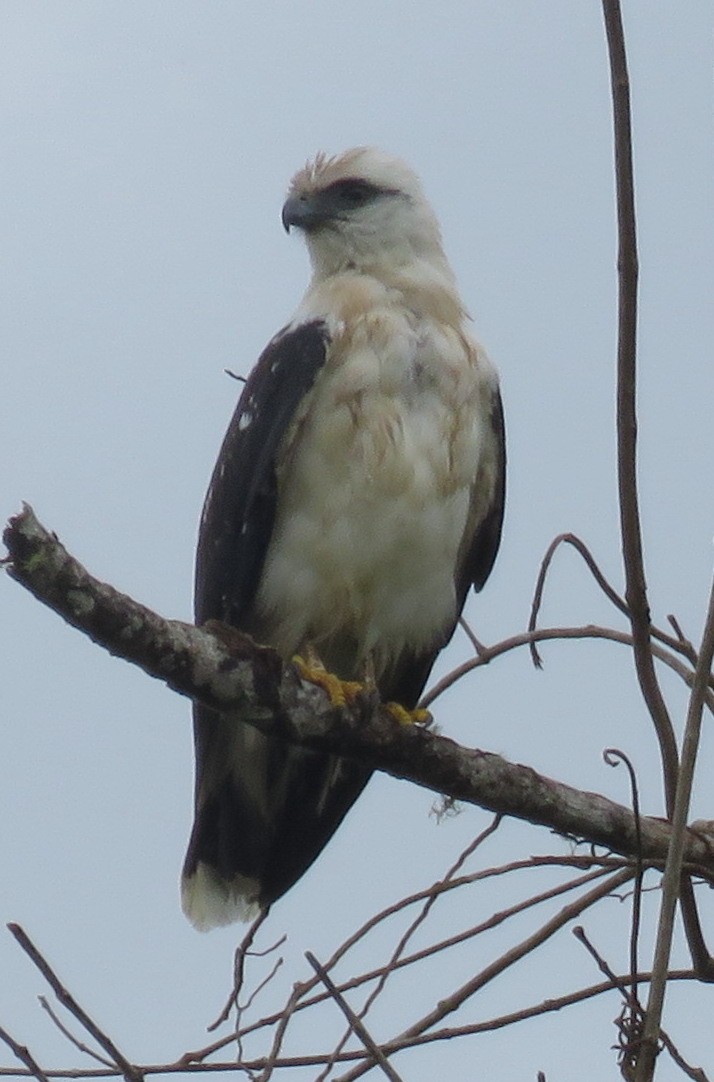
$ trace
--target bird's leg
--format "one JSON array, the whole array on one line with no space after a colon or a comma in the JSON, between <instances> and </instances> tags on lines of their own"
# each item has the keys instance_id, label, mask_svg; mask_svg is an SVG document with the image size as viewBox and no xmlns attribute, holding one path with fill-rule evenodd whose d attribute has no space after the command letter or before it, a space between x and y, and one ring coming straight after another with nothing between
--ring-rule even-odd
<instances>
[{"instance_id":1,"label":"bird's leg","mask_svg":"<svg viewBox=\"0 0 714 1082\"><path fill-rule=\"evenodd\" d=\"M387 711L399 725L424 724L429 722L432 716L428 710L419 708L408 709L400 704L395 702L389 702L384 704Z\"/></svg>"},{"instance_id":2,"label":"bird's leg","mask_svg":"<svg viewBox=\"0 0 714 1082\"><path fill-rule=\"evenodd\" d=\"M342 706L354 701L357 696L363 689L363 684L356 682L342 680L335 675L327 671L313 643L308 641L302 647L301 654L293 657L293 662L301 678L323 688L326 692L333 706Z\"/></svg>"},{"instance_id":3,"label":"bird's leg","mask_svg":"<svg viewBox=\"0 0 714 1082\"><path fill-rule=\"evenodd\" d=\"M339 707L355 701L358 695L366 691L379 691L378 686L373 655L369 653L360 664L361 681L346 681L327 671L313 643L307 640L301 647L301 654L293 656L293 662L301 678L324 689L328 696L332 705ZM431 718L429 711L417 708L411 710L396 702L386 702L384 706L393 719L400 725L421 724L427 723Z\"/></svg>"},{"instance_id":4,"label":"bird's leg","mask_svg":"<svg viewBox=\"0 0 714 1082\"><path fill-rule=\"evenodd\" d=\"M428 710L416 709L409 710L398 702L385 702L384 706L387 711L398 724L405 725L416 723L426 723L432 718ZM373 654L369 653L363 664L362 674L365 686L369 688L378 690Z\"/></svg>"},{"instance_id":5,"label":"bird's leg","mask_svg":"<svg viewBox=\"0 0 714 1082\"><path fill-rule=\"evenodd\" d=\"M428 710L418 709L409 710L396 702L388 702L384 704L387 711L399 724L404 725L416 723L424 724L432 718ZM378 690L373 653L369 652L362 665L362 677L365 687Z\"/></svg>"}]
</instances>

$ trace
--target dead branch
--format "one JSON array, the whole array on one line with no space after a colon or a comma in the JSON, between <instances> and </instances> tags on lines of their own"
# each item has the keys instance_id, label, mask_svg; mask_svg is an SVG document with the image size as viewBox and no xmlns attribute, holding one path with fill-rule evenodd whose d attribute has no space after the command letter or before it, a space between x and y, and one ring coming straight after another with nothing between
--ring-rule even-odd
<instances>
[{"instance_id":1,"label":"dead branch","mask_svg":"<svg viewBox=\"0 0 714 1082\"><path fill-rule=\"evenodd\" d=\"M27 1074L36 1078L38 1082L48 1082L48 1076L39 1065L26 1046L22 1045L13 1038L4 1028L0 1027L0 1038L11 1050L18 1060L24 1064L27 1070ZM13 1071L14 1076L18 1073Z\"/></svg>"},{"instance_id":2,"label":"dead branch","mask_svg":"<svg viewBox=\"0 0 714 1082\"><path fill-rule=\"evenodd\" d=\"M600 639L632 648L633 638L630 633L598 625L589 624L577 627L567 627L539 628L513 635L491 646L483 646L479 654L458 665L435 684L422 699L420 705L428 709L442 693L466 675L515 649L547 641ZM692 658L691 667L683 662L670 650L653 641L651 647L653 657L665 664L680 677L690 689L693 685L696 654ZM710 678L705 700L708 709L714 713L714 676ZM689 652L669 637L665 636L676 651L689 659ZM662 638L657 629L653 629L653 637Z\"/></svg>"},{"instance_id":3,"label":"dead branch","mask_svg":"<svg viewBox=\"0 0 714 1082\"><path fill-rule=\"evenodd\" d=\"M27 507L9 522L4 537L9 553L8 573L71 624L113 654L130 661L177 692L289 742L353 758L397 777L496 813L515 816L572 838L583 839L629 856L637 851L637 826L632 811L598 794L582 792L486 751L463 747L418 725L398 725L370 692L341 707L332 706L323 690L301 679L293 665L282 662L277 653L228 628L229 644L221 636L183 622L167 620L91 576L38 521L31 509ZM642 858L665 861L671 826L659 818L642 818ZM683 857L706 877L714 875L714 839L688 831Z\"/></svg>"},{"instance_id":4,"label":"dead branch","mask_svg":"<svg viewBox=\"0 0 714 1082\"><path fill-rule=\"evenodd\" d=\"M306 957L331 996L341 1009L348 1021L350 1028L360 1039L376 1064L380 1067L384 1074L393 1082L401 1082L401 1078L395 1070L367 1030L362 1021L352 1010L333 982L324 968L318 961L313 954L307 952Z\"/></svg>"},{"instance_id":5,"label":"dead branch","mask_svg":"<svg viewBox=\"0 0 714 1082\"><path fill-rule=\"evenodd\" d=\"M682 851L698 749L704 700L714 655L714 585L711 592L695 680L690 700L682 748L682 760L679 772L673 816L673 830L663 884L663 893L653 967L654 975L650 988L642 1045L642 1057L638 1065L637 1082L647 1082L654 1075L654 1064L657 1053L657 1040L663 1008L674 927L675 912L682 882Z\"/></svg>"},{"instance_id":6,"label":"dead branch","mask_svg":"<svg viewBox=\"0 0 714 1082\"><path fill-rule=\"evenodd\" d=\"M39 970L54 992L58 1000L67 1011L71 1013L115 1063L127 1082L144 1082L142 1072L129 1062L112 1041L77 1002L63 985L46 960L26 933L19 925L10 923L8 928L27 955Z\"/></svg>"},{"instance_id":7,"label":"dead branch","mask_svg":"<svg viewBox=\"0 0 714 1082\"><path fill-rule=\"evenodd\" d=\"M573 934L584 946L613 987L618 989L625 1000L625 1007L617 1022L620 1029L619 1058L621 1072L624 1078L633 1077L635 1067L641 1041L642 1025L645 1018L645 1013L638 1000L636 991L637 979L630 978L629 987L626 981L619 979L587 936L581 925L573 929ZM691 1078L699 1082L707 1082L707 1078L702 1070L691 1066L683 1057L669 1035L660 1028L658 1032L658 1038L680 1068ZM654 973L650 979L654 981Z\"/></svg>"},{"instance_id":8,"label":"dead branch","mask_svg":"<svg viewBox=\"0 0 714 1082\"><path fill-rule=\"evenodd\" d=\"M362 974L359 983L363 983L374 978L378 978L376 985L367 998L358 1015L360 1020L364 1019L384 989L389 978L396 970L417 960L417 956L413 955L405 959L404 955L407 945L418 929L427 919L437 900L445 895L442 890L432 889L428 894L420 910L401 937L386 963L370 975ZM440 883L434 884L434 888L453 883L456 874L479 847L497 831L502 821L498 814L491 822L462 852L445 874ZM429 949L427 953L436 953L452 945L450 941L443 941ZM351 1025L336 1046L337 1053L344 1047L352 1031ZM330 1063L317 1082L326 1077ZM357 983L352 979L349 983L351 987L356 987ZM420 957L425 957L426 953L419 952ZM328 966L335 964L332 959Z\"/></svg>"},{"instance_id":9,"label":"dead branch","mask_svg":"<svg viewBox=\"0 0 714 1082\"><path fill-rule=\"evenodd\" d=\"M609 55L613 109L618 246L617 439L618 484L622 546L625 577L625 597L632 627L634 660L641 691L654 725L660 747L667 811L671 815L674 805L678 765L677 749L671 720L658 683L651 651L651 624L644 565L637 479L636 351L637 337L638 261L632 152L629 80L619 0L602 0Z\"/></svg>"},{"instance_id":10,"label":"dead branch","mask_svg":"<svg viewBox=\"0 0 714 1082\"><path fill-rule=\"evenodd\" d=\"M612 991L617 991L629 981L630 974L615 976L615 982L608 980L525 1007L487 1020L436 1030L397 1045L395 1041L380 1046L388 1055L399 1050L491 1032L590 1000ZM173 1063L156 1063L141 1065L143 1075L169 1075L185 1073L235 1073L237 1066L235 1061L187 1064L183 1058ZM115 1069L86 1069L69 1068L44 1071L45 1078L71 1079L101 1079L118 1077L120 1073ZM325 1054L280 1057L274 1061L274 1068L320 1067L328 1060ZM33 1071L0 1066L0 1078L27 1078L33 1076ZM671 981L688 981L697 980L694 970L672 970L669 975ZM265 1057L243 1062L240 1066L253 1071L261 1070L266 1064ZM365 1054L354 1051L340 1054L338 1062L353 1063ZM637 973L638 982L645 983L651 979L650 972Z\"/></svg>"},{"instance_id":11,"label":"dead branch","mask_svg":"<svg viewBox=\"0 0 714 1082\"><path fill-rule=\"evenodd\" d=\"M435 899L449 891L513 872L550 866L568 867L593 870L527 898L491 915L475 926L397 959L343 980L338 987L342 994L410 965L417 963L502 925L512 917L625 867L621 858L594 858L589 856L551 857L544 856L515 861L503 866L486 868L469 875L450 880L446 878L416 894L403 898L372 917L339 946L323 967L330 972L355 945L363 940L380 924L410 906ZM296 1014L326 1000L326 992L312 994L317 982L313 979L300 985L300 995L290 1009L290 1014ZM193 1062L202 1060L232 1043L235 1036L231 1034L202 1049L187 1054L186 1059ZM276 1012L246 1026L239 1034L241 1038L282 1021L283 1012Z\"/></svg>"},{"instance_id":12,"label":"dead branch","mask_svg":"<svg viewBox=\"0 0 714 1082\"><path fill-rule=\"evenodd\" d=\"M529 633L537 628L537 618L541 607L546 579L555 553L562 544L568 544L575 548L586 564L600 589L617 609L624 615L628 615L627 605L605 577L586 544L575 534L569 532L557 535L550 544L542 560L533 597L528 627ZM531 655L534 665L538 668L542 667L542 663L535 640L531 645Z\"/></svg>"},{"instance_id":13,"label":"dead branch","mask_svg":"<svg viewBox=\"0 0 714 1082\"><path fill-rule=\"evenodd\" d=\"M428 1013L399 1035L395 1042L387 1042L381 1048L391 1050L392 1043L399 1044L404 1041L424 1034L450 1014L457 1010L491 980L530 953L550 938L566 924L595 903L632 878L633 869L625 869L613 875L565 907L539 929L502 955L450 995L444 998ZM339 1082L354 1082L370 1068L360 1064L341 1077Z\"/></svg>"},{"instance_id":14,"label":"dead branch","mask_svg":"<svg viewBox=\"0 0 714 1082\"><path fill-rule=\"evenodd\" d=\"M56 1027L65 1038L67 1040L83 1054L108 1067L113 1069L114 1065L112 1061L100 1055L74 1035L71 1031L62 1021L57 1013L44 995L39 995L38 1001L43 1010L47 1013Z\"/></svg>"}]
</instances>

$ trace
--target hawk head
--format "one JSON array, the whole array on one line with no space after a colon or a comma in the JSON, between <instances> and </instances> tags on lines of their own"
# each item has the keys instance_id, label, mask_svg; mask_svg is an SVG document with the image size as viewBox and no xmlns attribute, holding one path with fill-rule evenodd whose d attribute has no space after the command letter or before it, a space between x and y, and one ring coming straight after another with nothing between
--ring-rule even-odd
<instances>
[{"instance_id":1,"label":"hawk head","mask_svg":"<svg viewBox=\"0 0 714 1082\"><path fill-rule=\"evenodd\" d=\"M316 277L353 270L376 273L380 267L400 268L416 262L438 264L441 273L446 264L437 220L422 191L418 177L403 161L374 148L359 147L333 157L320 153L293 177L281 217L285 228L297 227L304 232Z\"/></svg>"}]
</instances>

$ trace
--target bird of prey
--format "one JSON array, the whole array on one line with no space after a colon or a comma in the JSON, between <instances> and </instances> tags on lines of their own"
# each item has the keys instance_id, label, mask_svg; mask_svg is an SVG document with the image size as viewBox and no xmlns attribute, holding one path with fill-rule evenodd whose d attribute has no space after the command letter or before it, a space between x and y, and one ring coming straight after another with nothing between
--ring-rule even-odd
<instances>
[{"instance_id":1,"label":"bird of prey","mask_svg":"<svg viewBox=\"0 0 714 1082\"><path fill-rule=\"evenodd\" d=\"M303 233L312 263L312 280L292 320L270 341L247 380L218 457L203 510L197 556L195 610L197 624L216 619L274 647L287 661L295 655L316 658L341 680L373 679L382 699L415 708L436 656L452 636L470 586L480 590L490 573L499 545L504 502L504 430L497 374L483 349L470 335L467 316L442 247L439 225L416 176L405 163L374 148L360 147L331 158L321 153L294 176L282 212L283 226ZM195 820L182 875L182 905L192 923L201 930L256 916L287 891L316 858L366 784L371 771L354 762L292 746L196 705L194 711L196 758Z\"/></svg>"}]
</instances>

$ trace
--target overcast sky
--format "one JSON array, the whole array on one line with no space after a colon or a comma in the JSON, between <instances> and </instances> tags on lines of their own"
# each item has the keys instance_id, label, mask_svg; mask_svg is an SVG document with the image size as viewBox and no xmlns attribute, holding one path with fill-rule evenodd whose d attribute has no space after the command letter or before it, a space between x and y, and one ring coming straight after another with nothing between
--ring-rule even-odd
<instances>
[{"instance_id":1,"label":"overcast sky","mask_svg":"<svg viewBox=\"0 0 714 1082\"><path fill-rule=\"evenodd\" d=\"M578 531L617 586L621 586L614 463L615 240L609 83L600 5L592 0L463 0L438 4L363 2L5 0L0 4L1 236L0 514L4 520L26 499L88 569L168 616L189 619L196 526L207 481L239 389L223 370L245 373L300 300L309 272L302 243L280 229L280 206L291 174L314 152L372 143L404 157L421 173L478 334L501 371L508 432L509 491L503 547L492 580L468 612L481 639L491 643L525 628L539 561L555 533ZM177 882L191 820L192 758L189 705L120 660L112 660L5 578L0 583L2 750L0 754L0 920L23 923L82 1003L135 1061L163 1061L201 1044L228 991L238 927L199 936L179 910ZM674 611L691 638L700 634L712 567L714 438L711 3L695 0L679 5L629 0L624 11L632 80L641 272L640 363L640 471L647 571L656 623ZM445 733L627 803L625 774L602 765L602 748L618 744L634 758L646 811L662 813L654 735L639 702L628 651L612 644L549 644L540 674L522 651L482 670L440 701L436 716ZM305 949L323 958L372 912L438 878L489 817L472 808L438 826L429 793L381 776L375 779L318 863L275 909L263 945L287 930L286 965L255 1008L264 1014L306 973ZM585 1008L395 1061L410 1082L442 1077L534 1080L539 1068L553 1082L615 1077L615 995ZM593 964L566 929L551 946L489 987L458 1016L459 1023L484 1019L599 980ZM375 1023L375 1036L386 1038L539 924L558 904L400 984ZM0 1022L50 1067L76 1060L34 998L46 989L10 936L0 928ZM555 565L542 616L546 624L619 622L571 552ZM714 1073L710 988L670 992L666 1024L687 1058ZM555 878L529 872L533 879L465 891L435 928L465 928ZM510 823L473 862L476 867L568 847L543 830ZM584 922L616 969L626 969L629 906L608 902ZM324 1049L341 1025L333 1007L296 1048ZM398 934L391 930L353 965L384 959ZM687 699L667 674L663 685L678 723ZM694 815L714 817L708 784L700 785ZM468 643L458 638L438 672L468 656ZM714 743L705 731L701 772L706 778ZM714 910L705 906L704 925L714 942ZM663 1062L657 1082L681 1077Z\"/></svg>"}]
</instances>

